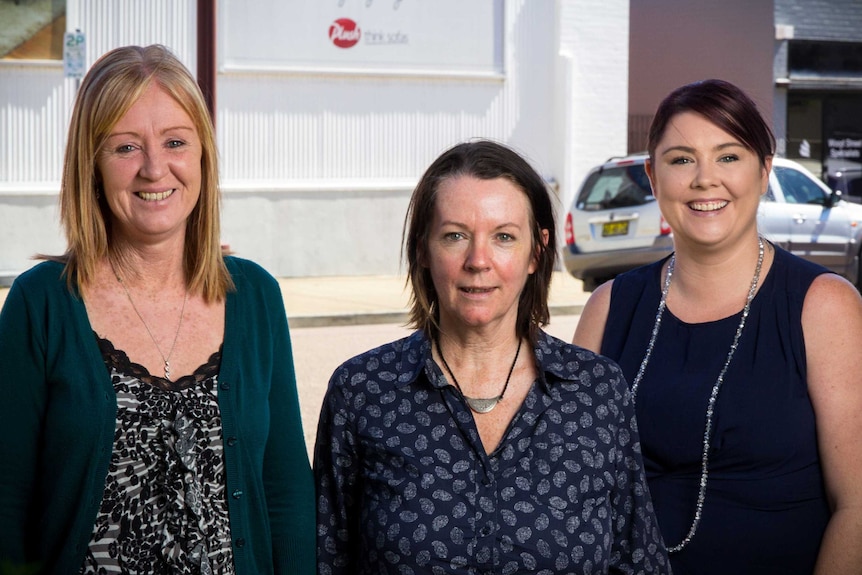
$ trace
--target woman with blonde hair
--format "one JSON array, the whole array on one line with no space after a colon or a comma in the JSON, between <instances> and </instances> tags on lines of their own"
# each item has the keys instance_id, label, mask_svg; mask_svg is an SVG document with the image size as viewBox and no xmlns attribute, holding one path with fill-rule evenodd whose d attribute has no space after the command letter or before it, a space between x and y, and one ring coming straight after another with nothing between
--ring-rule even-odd
<instances>
[{"instance_id":1,"label":"woman with blonde hair","mask_svg":"<svg viewBox=\"0 0 862 575\"><path fill-rule=\"evenodd\" d=\"M218 165L213 127L201 93L189 71L163 46L116 48L100 58L83 80L72 114L60 195L61 218L68 245L64 255L49 258L15 279L0 316L0 461L0 559L7 565L29 565L41 573L306 573L314 570L313 484L302 433L288 328L278 283L256 263L223 254L220 246Z\"/></svg>"}]
</instances>

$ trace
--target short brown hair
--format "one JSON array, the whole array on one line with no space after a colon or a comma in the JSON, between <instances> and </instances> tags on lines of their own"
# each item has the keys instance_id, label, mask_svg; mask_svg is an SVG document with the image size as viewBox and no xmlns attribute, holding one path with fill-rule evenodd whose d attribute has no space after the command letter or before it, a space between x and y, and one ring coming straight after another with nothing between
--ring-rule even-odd
<instances>
[{"instance_id":1,"label":"short brown hair","mask_svg":"<svg viewBox=\"0 0 862 575\"><path fill-rule=\"evenodd\" d=\"M761 165L765 167L766 158L774 155L775 145L775 138L769 126L761 115L754 101L740 88L729 82L717 79L710 79L684 85L671 92L660 104L650 126L647 147L651 161L654 161L656 148L672 118L684 112L693 112L701 115L721 129L735 137L744 145L758 155Z\"/></svg>"},{"instance_id":2,"label":"short brown hair","mask_svg":"<svg viewBox=\"0 0 862 575\"><path fill-rule=\"evenodd\" d=\"M435 338L439 331L438 297L429 270L421 264L421 256L427 252L428 239L438 191L443 181L458 176L469 176L484 180L503 178L511 182L527 196L531 210L530 216L533 251L537 256L537 270L529 276L519 299L516 331L519 337L526 337L535 344L539 327L546 325L550 318L548 303L549 287L556 261L555 213L549 191L544 181L525 159L508 147L487 139L458 144L446 151L432 163L421 178L411 197L402 235L402 242L408 265L408 281L412 288L409 326L426 332L429 338ZM546 242L542 234L546 229L548 236Z\"/></svg>"},{"instance_id":3,"label":"short brown hair","mask_svg":"<svg viewBox=\"0 0 862 575\"><path fill-rule=\"evenodd\" d=\"M212 121L200 88L186 67L163 45L151 45L146 47L128 46L109 51L96 61L83 79L75 103L70 123L60 193L60 216L67 240L67 251L61 259L66 264L65 273L70 284L85 285L93 279L98 260L111 255L110 236L112 216L104 198L99 198L100 175L96 163L97 155L115 125L152 83L156 83L178 103L193 121L202 145L200 198L189 217L186 233L184 264L189 290L200 294L208 301L222 299L233 284L224 263L220 242L220 198L217 151Z\"/></svg>"}]
</instances>

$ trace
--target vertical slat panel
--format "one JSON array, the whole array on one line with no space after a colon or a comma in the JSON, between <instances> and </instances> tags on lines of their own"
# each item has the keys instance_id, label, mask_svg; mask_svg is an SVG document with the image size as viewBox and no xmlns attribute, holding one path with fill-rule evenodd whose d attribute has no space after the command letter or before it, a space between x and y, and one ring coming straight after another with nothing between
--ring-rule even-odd
<instances>
[{"instance_id":1,"label":"vertical slat panel","mask_svg":"<svg viewBox=\"0 0 862 575\"><path fill-rule=\"evenodd\" d=\"M16 65L3 69L3 80L0 84L0 164L0 182L25 182L36 183L58 181L65 142L66 127L72 100L74 87L72 83L63 79L59 68L52 66L31 67Z\"/></svg>"},{"instance_id":2,"label":"vertical slat panel","mask_svg":"<svg viewBox=\"0 0 862 575\"><path fill-rule=\"evenodd\" d=\"M506 141L525 110L518 109L516 92L508 80L458 80L431 78L378 79L353 76L322 78L314 76L244 73L222 73L219 78L219 139L225 180L313 180L369 178L416 178L430 161L446 147L468 138L485 137Z\"/></svg>"},{"instance_id":3,"label":"vertical slat panel","mask_svg":"<svg viewBox=\"0 0 862 575\"><path fill-rule=\"evenodd\" d=\"M16 182L59 184L69 119L75 95L76 81L64 78L61 64L30 63L23 61L3 64L0 68L0 184ZM68 17L71 28L80 28L87 36L87 57L90 64L104 52L121 45L161 43L167 46L194 72L196 59L195 36L195 9L193 0L82 0L68 2Z\"/></svg>"}]
</instances>

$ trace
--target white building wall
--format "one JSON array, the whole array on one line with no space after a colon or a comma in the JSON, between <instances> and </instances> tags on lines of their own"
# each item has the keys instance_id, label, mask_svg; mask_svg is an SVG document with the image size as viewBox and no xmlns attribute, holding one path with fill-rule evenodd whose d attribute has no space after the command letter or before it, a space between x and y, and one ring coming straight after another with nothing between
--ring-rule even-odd
<instances>
[{"instance_id":1,"label":"white building wall","mask_svg":"<svg viewBox=\"0 0 862 575\"><path fill-rule=\"evenodd\" d=\"M77 86L77 80L64 78L62 61L0 60L0 282L7 283L9 278L33 265L32 256L36 254L59 254L65 250L65 239L59 224L58 195L67 130ZM161 43L169 46L194 72L196 59L195 19L195 0L67 0L67 31L80 30L86 34L87 61L91 63L107 50L120 45Z\"/></svg>"},{"instance_id":2,"label":"white building wall","mask_svg":"<svg viewBox=\"0 0 862 575\"><path fill-rule=\"evenodd\" d=\"M358 69L355 73L308 73L227 69L219 75L217 125L222 145L225 203L224 241L238 254L247 254L281 275L298 276L399 273L402 224L412 189L427 166L444 150L460 141L481 137L506 142L525 154L543 174L551 177L549 159L553 146L553 116L548 112L554 89L554 0L510 0L504 3L504 73L498 77L464 77L417 73L383 74ZM249 225L260 233L247 234Z\"/></svg>"},{"instance_id":3,"label":"white building wall","mask_svg":"<svg viewBox=\"0 0 862 575\"><path fill-rule=\"evenodd\" d=\"M560 137L562 157L557 157L555 164L561 179L561 195L564 206L568 207L589 169L613 156L625 155L627 150L629 34L629 0L561 0L558 13L559 43L558 76L561 88L559 92L563 100L557 104L558 114L563 119Z\"/></svg>"},{"instance_id":4,"label":"white building wall","mask_svg":"<svg viewBox=\"0 0 862 575\"><path fill-rule=\"evenodd\" d=\"M428 164L445 149L465 139L482 137L503 141L523 153L544 176L559 183L565 196L559 207L561 217L573 190L591 164L625 151L626 123L628 0L504 0L504 73L487 77L281 71L261 71L221 65L217 82L217 126L223 183L223 239L237 254L257 261L278 276L394 274L399 272L401 228L412 188ZM0 271L25 269L33 252L62 253L64 245L57 223L56 200L65 134L75 81L63 79L60 63L0 64ZM69 0L68 28L87 32L89 62L114 45L166 43L194 71L196 58L194 0ZM231 26L247 25L252 34L254 22L231 22Z\"/></svg>"}]
</instances>

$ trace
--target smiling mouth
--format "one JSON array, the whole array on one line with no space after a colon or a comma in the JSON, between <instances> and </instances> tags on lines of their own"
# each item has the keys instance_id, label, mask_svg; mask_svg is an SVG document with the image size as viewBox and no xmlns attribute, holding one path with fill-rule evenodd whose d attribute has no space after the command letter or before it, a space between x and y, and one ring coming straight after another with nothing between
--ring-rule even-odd
<instances>
[{"instance_id":1,"label":"smiling mouth","mask_svg":"<svg viewBox=\"0 0 862 575\"><path fill-rule=\"evenodd\" d=\"M467 293L476 294L488 293L493 289L491 288L470 288L464 287L466 288L461 288L461 290Z\"/></svg>"},{"instance_id":2,"label":"smiling mouth","mask_svg":"<svg viewBox=\"0 0 862 575\"><path fill-rule=\"evenodd\" d=\"M693 202L689 204L689 207L695 211L706 212L716 211L721 209L730 203L727 201L709 201L707 202Z\"/></svg>"},{"instance_id":3,"label":"smiling mouth","mask_svg":"<svg viewBox=\"0 0 862 575\"><path fill-rule=\"evenodd\" d=\"M167 198L174 193L175 189L170 189L163 192L139 192L135 194L145 201L158 201L163 200Z\"/></svg>"}]
</instances>

